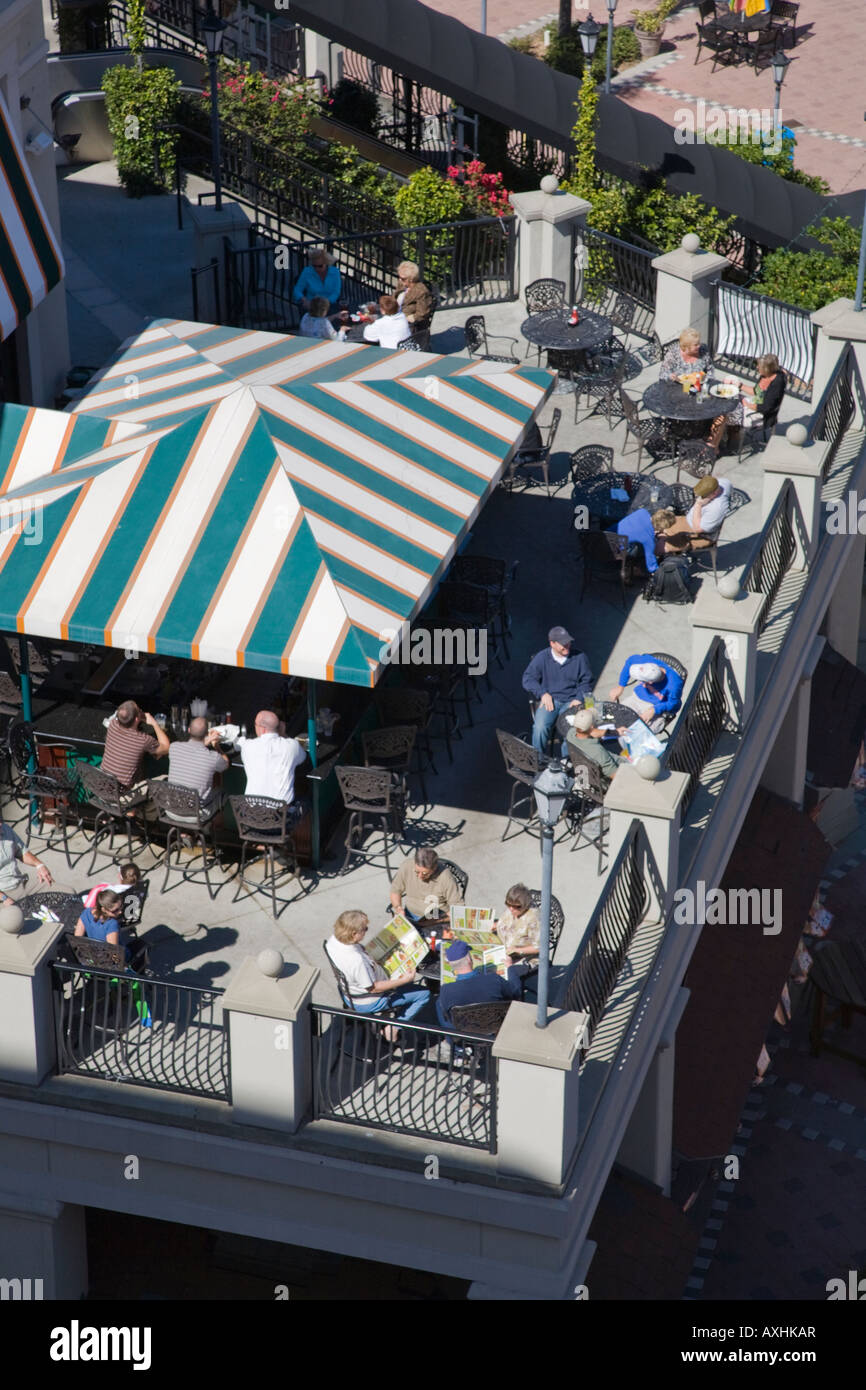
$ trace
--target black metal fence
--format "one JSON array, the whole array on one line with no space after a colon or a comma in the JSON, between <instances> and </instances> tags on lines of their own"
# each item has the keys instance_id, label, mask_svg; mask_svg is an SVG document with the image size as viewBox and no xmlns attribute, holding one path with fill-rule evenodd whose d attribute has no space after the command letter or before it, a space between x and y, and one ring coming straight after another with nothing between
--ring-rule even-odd
<instances>
[{"instance_id":1,"label":"black metal fence","mask_svg":"<svg viewBox=\"0 0 866 1390\"><path fill-rule=\"evenodd\" d=\"M830 472L845 434L853 424L858 406L861 420L866 416L866 398L853 345L848 344L844 350L827 384L810 423L809 430L810 439L814 442L827 442L830 446L823 464L822 475L825 481Z\"/></svg>"},{"instance_id":2,"label":"black metal fence","mask_svg":"<svg viewBox=\"0 0 866 1390\"><path fill-rule=\"evenodd\" d=\"M570 302L582 302L603 311L613 307L618 296L623 295L634 301L637 307L631 330L641 336L650 337L654 324L657 276L652 262L659 253L657 249L645 249L588 227L576 227L572 234L572 284L570 288Z\"/></svg>"},{"instance_id":3,"label":"black metal fence","mask_svg":"<svg viewBox=\"0 0 866 1390\"><path fill-rule=\"evenodd\" d=\"M57 1071L226 1101L230 1099L228 1039L219 1008L220 991L53 961L51 966L54 991Z\"/></svg>"},{"instance_id":4,"label":"black metal fence","mask_svg":"<svg viewBox=\"0 0 866 1390\"><path fill-rule=\"evenodd\" d=\"M689 808L698 787L703 770L712 756L720 735L731 719L733 707L730 691L730 670L724 640L717 636L713 641L698 673L665 750L665 763L670 770L688 773L689 779L682 805L682 815Z\"/></svg>"},{"instance_id":5,"label":"black metal fence","mask_svg":"<svg viewBox=\"0 0 866 1390\"><path fill-rule=\"evenodd\" d=\"M473 157L477 150L478 132L477 117L465 112L447 97L359 53L345 49L337 52L335 64L332 56L332 80L348 79L376 96L379 108L377 135L384 143L438 164L450 163L457 157Z\"/></svg>"},{"instance_id":6,"label":"black metal fence","mask_svg":"<svg viewBox=\"0 0 866 1390\"><path fill-rule=\"evenodd\" d=\"M289 243L278 246L267 242L258 242L247 248L233 249L226 241L225 248L223 303L227 307L224 322L236 327L282 332L293 331L299 326L300 310L291 298L291 290L305 263L305 256L297 243Z\"/></svg>"},{"instance_id":7,"label":"black metal fence","mask_svg":"<svg viewBox=\"0 0 866 1390\"><path fill-rule=\"evenodd\" d=\"M587 926L582 942L566 975L561 996L562 1005L567 1011L588 1013L589 1023L583 1046L588 1047L605 1010L637 929L648 913L652 899L648 880L652 883L654 866L643 826L635 820L609 872L605 887Z\"/></svg>"},{"instance_id":8,"label":"black metal fence","mask_svg":"<svg viewBox=\"0 0 866 1390\"><path fill-rule=\"evenodd\" d=\"M773 508L756 540L754 548L741 577L741 583L747 591L761 594L765 597L759 613L758 632L763 632L769 618L771 607L790 568L797 550L796 537L800 536L801 544L805 546L806 538L794 485L789 478L784 484Z\"/></svg>"},{"instance_id":9,"label":"black metal fence","mask_svg":"<svg viewBox=\"0 0 866 1390\"><path fill-rule=\"evenodd\" d=\"M242 4L232 6L222 38L222 53L227 59L246 61L254 68L276 77L302 79L305 74L304 29L260 8ZM146 15L147 45L160 49L203 54L205 49L202 24L208 12L207 6L190 0L149 0ZM106 46L110 48L127 48L128 0L110 0L107 13Z\"/></svg>"},{"instance_id":10,"label":"black metal fence","mask_svg":"<svg viewBox=\"0 0 866 1390\"><path fill-rule=\"evenodd\" d=\"M721 279L712 285L710 345L716 364L738 371L753 371L756 358L767 353L776 354L787 375L787 391L798 399L810 400L813 386L816 327L812 324L809 311L751 291Z\"/></svg>"},{"instance_id":11,"label":"black metal fence","mask_svg":"<svg viewBox=\"0 0 866 1390\"><path fill-rule=\"evenodd\" d=\"M192 268L191 273L191 288L193 312L193 321L198 322L203 321L200 309L200 297L199 285L202 280L210 287L210 299L214 309L207 310L214 313L213 323L222 323L222 303L220 291L220 269L218 260L214 257L209 264L200 268Z\"/></svg>"},{"instance_id":12,"label":"black metal fence","mask_svg":"<svg viewBox=\"0 0 866 1390\"><path fill-rule=\"evenodd\" d=\"M496 1152L496 1064L490 1040L409 1023L389 1025L383 1020L313 1004L313 1071L314 1117Z\"/></svg>"},{"instance_id":13,"label":"black metal fence","mask_svg":"<svg viewBox=\"0 0 866 1390\"><path fill-rule=\"evenodd\" d=\"M427 225L410 228L393 228L370 235L324 237L324 245L337 257L348 299L360 301L395 289L397 267L403 259L418 263L422 279L436 290L441 309L511 301L517 297L515 280L517 239L517 219L492 217L460 222Z\"/></svg>"}]
</instances>

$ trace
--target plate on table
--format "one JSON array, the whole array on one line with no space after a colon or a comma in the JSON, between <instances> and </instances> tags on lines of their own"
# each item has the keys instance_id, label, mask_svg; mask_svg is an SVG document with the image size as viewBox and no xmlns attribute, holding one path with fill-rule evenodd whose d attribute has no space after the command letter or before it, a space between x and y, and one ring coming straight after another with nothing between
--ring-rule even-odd
<instances>
[{"instance_id":1,"label":"plate on table","mask_svg":"<svg viewBox=\"0 0 866 1390\"><path fill-rule=\"evenodd\" d=\"M735 385L721 383L710 387L710 394L716 397L724 399L733 399L739 396L739 388Z\"/></svg>"},{"instance_id":2,"label":"plate on table","mask_svg":"<svg viewBox=\"0 0 866 1390\"><path fill-rule=\"evenodd\" d=\"M234 744L240 733L240 726L233 724L225 724L212 727L211 732L216 732L221 742Z\"/></svg>"}]
</instances>

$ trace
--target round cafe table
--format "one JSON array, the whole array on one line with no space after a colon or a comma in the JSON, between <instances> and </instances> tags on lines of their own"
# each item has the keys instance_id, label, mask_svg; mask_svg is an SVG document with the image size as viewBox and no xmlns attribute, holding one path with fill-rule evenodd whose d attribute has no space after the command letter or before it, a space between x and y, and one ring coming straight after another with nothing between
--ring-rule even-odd
<instances>
[{"instance_id":1,"label":"round cafe table","mask_svg":"<svg viewBox=\"0 0 866 1390\"><path fill-rule=\"evenodd\" d=\"M739 393L731 398L718 397L705 390L698 395L691 395L683 390L679 382L658 381L649 386L643 394L642 403L647 410L667 419L686 422L710 420L733 411L739 403Z\"/></svg>"},{"instance_id":2,"label":"round cafe table","mask_svg":"<svg viewBox=\"0 0 866 1390\"><path fill-rule=\"evenodd\" d=\"M771 16L769 12L757 13L749 16L742 12L717 15L715 19L715 26L720 29L740 33L765 30L770 26Z\"/></svg>"},{"instance_id":3,"label":"round cafe table","mask_svg":"<svg viewBox=\"0 0 866 1390\"><path fill-rule=\"evenodd\" d=\"M570 311L550 310L532 315L521 324L520 333L529 342L543 350L572 351L586 351L602 345L610 339L612 331L611 320L591 310L579 309L579 321L577 325L569 325Z\"/></svg>"},{"instance_id":4,"label":"round cafe table","mask_svg":"<svg viewBox=\"0 0 866 1390\"><path fill-rule=\"evenodd\" d=\"M613 722L616 727L630 727L639 717L637 713L629 707L616 702L603 702L597 698L595 708L597 713L601 703L615 703L615 707L613 721L609 719L603 722L608 723ZM584 708L583 704L571 708L563 709L557 717L556 726L556 733L559 739L565 740L570 728L566 716L575 714L578 708ZM615 733L610 733L607 738L616 737Z\"/></svg>"},{"instance_id":5,"label":"round cafe table","mask_svg":"<svg viewBox=\"0 0 866 1390\"><path fill-rule=\"evenodd\" d=\"M660 509L673 508L675 496L672 486L655 477L640 477L628 507L629 514L644 507L651 513Z\"/></svg>"}]
</instances>

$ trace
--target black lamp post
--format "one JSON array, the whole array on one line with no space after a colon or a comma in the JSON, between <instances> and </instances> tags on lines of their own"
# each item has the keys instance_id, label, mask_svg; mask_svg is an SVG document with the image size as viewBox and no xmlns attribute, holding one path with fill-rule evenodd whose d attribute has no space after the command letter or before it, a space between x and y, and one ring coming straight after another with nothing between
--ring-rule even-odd
<instances>
[{"instance_id":1,"label":"black lamp post","mask_svg":"<svg viewBox=\"0 0 866 1390\"><path fill-rule=\"evenodd\" d=\"M786 71L791 61L789 57L781 51L777 51L774 55L771 63L775 87L774 119L778 126L780 112L781 90L785 77Z\"/></svg>"},{"instance_id":2,"label":"black lamp post","mask_svg":"<svg viewBox=\"0 0 866 1390\"><path fill-rule=\"evenodd\" d=\"M221 165L221 149L217 81L217 59L222 49L223 33L226 26L210 7L199 29L203 35L208 57L211 101L211 131L215 201L215 209L220 212L222 208Z\"/></svg>"},{"instance_id":3,"label":"black lamp post","mask_svg":"<svg viewBox=\"0 0 866 1390\"><path fill-rule=\"evenodd\" d=\"M617 4L617 0L607 0L608 16L608 26L607 41L606 62L605 93L610 95L611 87L612 59L614 16Z\"/></svg>"},{"instance_id":4,"label":"black lamp post","mask_svg":"<svg viewBox=\"0 0 866 1390\"><path fill-rule=\"evenodd\" d=\"M595 21L590 13L587 19L578 27L578 31L584 55L588 62L591 62L596 50L598 36L601 31L602 26Z\"/></svg>"},{"instance_id":5,"label":"black lamp post","mask_svg":"<svg viewBox=\"0 0 866 1390\"><path fill-rule=\"evenodd\" d=\"M573 782L564 762L551 761L534 779L533 788L541 829L542 869L541 925L539 947L539 968L536 1027L544 1029L547 1025L547 1013L549 989L551 900L554 828L563 810Z\"/></svg>"},{"instance_id":6,"label":"black lamp post","mask_svg":"<svg viewBox=\"0 0 866 1390\"><path fill-rule=\"evenodd\" d=\"M858 271L854 307L856 312L862 311L863 304L864 282L866 278L866 208L864 214L861 230L861 239L858 266ZM866 112L863 119L866 120Z\"/></svg>"}]
</instances>

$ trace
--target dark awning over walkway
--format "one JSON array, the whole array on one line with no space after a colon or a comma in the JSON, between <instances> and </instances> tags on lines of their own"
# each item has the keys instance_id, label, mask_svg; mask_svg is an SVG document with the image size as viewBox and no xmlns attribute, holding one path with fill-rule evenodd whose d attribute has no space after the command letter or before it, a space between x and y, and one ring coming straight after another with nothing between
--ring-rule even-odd
<instances>
[{"instance_id":1,"label":"dark awning over walkway","mask_svg":"<svg viewBox=\"0 0 866 1390\"><path fill-rule=\"evenodd\" d=\"M427 7L418 0L292 0L292 15L295 21L424 85L450 96L454 101L545 142L568 148L575 117L574 104L579 88L579 81ZM601 96L599 103L598 161L606 171L633 177L636 166L660 171L675 192L699 194L708 204L727 214L737 213L739 229L764 245L785 245L819 215L828 200L726 152L707 146L674 146L672 128L652 115L636 110L618 98ZM849 212L860 222L862 195L848 194L833 203L834 217Z\"/></svg>"}]
</instances>

